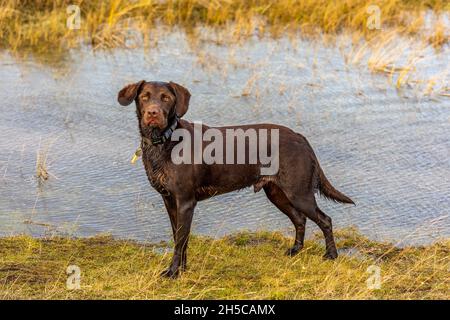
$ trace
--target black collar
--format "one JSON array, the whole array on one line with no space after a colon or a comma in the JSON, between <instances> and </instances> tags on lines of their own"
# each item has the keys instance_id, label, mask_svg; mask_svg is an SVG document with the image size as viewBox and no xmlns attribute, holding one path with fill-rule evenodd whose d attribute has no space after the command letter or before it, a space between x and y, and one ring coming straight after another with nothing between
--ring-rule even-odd
<instances>
[{"instance_id":1,"label":"black collar","mask_svg":"<svg viewBox=\"0 0 450 320\"><path fill-rule=\"evenodd\" d=\"M175 116L170 126L169 126L160 134L158 134L157 130L153 130L151 135L151 139L144 137L142 137L142 139L141 144L143 148L148 146L149 145L155 145L162 144L169 140L172 134L175 130L178 124L179 118L176 114Z\"/></svg>"}]
</instances>

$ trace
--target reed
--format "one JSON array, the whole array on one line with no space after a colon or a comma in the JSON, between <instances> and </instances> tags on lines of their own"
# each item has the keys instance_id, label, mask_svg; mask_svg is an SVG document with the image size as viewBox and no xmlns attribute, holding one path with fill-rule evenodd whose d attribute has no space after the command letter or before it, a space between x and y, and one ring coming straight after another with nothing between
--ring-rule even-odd
<instances>
[{"instance_id":1,"label":"reed","mask_svg":"<svg viewBox=\"0 0 450 320\"><path fill-rule=\"evenodd\" d=\"M48 180L49 176L47 161L48 157L48 148L41 148L41 146L40 145L36 155L36 177L40 183L41 182Z\"/></svg>"},{"instance_id":2,"label":"reed","mask_svg":"<svg viewBox=\"0 0 450 320\"><path fill-rule=\"evenodd\" d=\"M49 156L50 150L54 143L57 141L58 137L47 140L43 143L41 139L36 153L36 177L39 183L43 182L47 180L51 177L55 179L59 179L55 175L50 172L49 169L51 167L51 163L49 160Z\"/></svg>"},{"instance_id":3,"label":"reed","mask_svg":"<svg viewBox=\"0 0 450 320\"><path fill-rule=\"evenodd\" d=\"M15 51L26 51L44 54L49 51L65 50L89 43L95 48L131 47L142 44L147 45L152 43L149 30L158 25L183 28L189 32L195 32L197 26L207 26L217 29L228 28L235 42L240 38L267 33L278 36L291 32L301 31L302 35L336 34L345 30L354 30L369 38L376 36L379 30L372 30L367 27L369 17L368 8L374 1L368 0L330 1L326 0L282 0L278 1L264 0L226 0L222 1L188 0L169 0L165 1L143 0L130 1L118 0L96 1L68 0L38 0L34 1L0 0L0 47ZM424 12L431 11L438 15L449 10L449 3L444 0L381 0L376 2L380 9L381 30L394 29L401 33L427 36L434 46L443 46L448 40L444 25L438 21L431 26L431 34L424 30ZM67 8L73 4L79 5L81 19L79 29L71 29L67 27L68 19L73 22L74 13L67 12Z\"/></svg>"}]
</instances>

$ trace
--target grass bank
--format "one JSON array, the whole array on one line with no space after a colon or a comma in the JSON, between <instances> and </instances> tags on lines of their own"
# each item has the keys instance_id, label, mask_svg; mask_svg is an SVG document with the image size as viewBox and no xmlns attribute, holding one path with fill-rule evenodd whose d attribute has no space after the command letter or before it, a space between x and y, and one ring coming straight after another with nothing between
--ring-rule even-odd
<instances>
[{"instance_id":1,"label":"grass bank","mask_svg":"<svg viewBox=\"0 0 450 320\"><path fill-rule=\"evenodd\" d=\"M378 7L374 8L372 0L352 0L340 1L318 0L236 0L216 1L194 0L168 0L164 1L146 0L127 1L123 0L90 1L76 0L0 0L0 46L14 51L27 50L38 52L61 50L76 47L83 43L92 44L94 48L126 47L137 42L147 45L152 42L152 35L147 31L159 24L184 28L189 32L195 32L195 26L206 26L219 29L228 28L234 39L268 32L275 36L301 30L303 35L314 35L320 33L335 34L344 30L353 30L367 37L377 36L379 29L368 28L368 20L379 12L380 28L384 31L389 28L405 34L421 34L426 21L425 12L431 11L438 15L450 10L447 0L380 0L375 3ZM439 46L448 41L445 28L441 20L437 19L430 27L431 31L427 36L430 42ZM68 6L76 4L80 12ZM78 15L81 19L79 25L77 21Z\"/></svg>"},{"instance_id":2,"label":"grass bank","mask_svg":"<svg viewBox=\"0 0 450 320\"><path fill-rule=\"evenodd\" d=\"M450 241L445 241L422 247L397 248L389 244L370 241L350 229L336 232L338 248L344 251L336 261L325 261L321 258L324 251L321 239L307 241L304 251L292 258L282 255L293 241L277 233L260 232L256 233L240 233L216 240L204 237L193 237L190 248L189 270L177 280L162 279L158 275L170 261L170 251L165 249L167 244L142 244L105 237L77 239L62 238L38 239L24 236L0 238L0 299L100 299L113 298L136 299L292 299L448 299L450 285L448 275L449 271ZM81 268L80 290L68 290L66 286L67 277L66 271L70 264ZM381 286L376 289L377 266L380 271ZM368 283L376 286L368 287Z\"/></svg>"}]
</instances>

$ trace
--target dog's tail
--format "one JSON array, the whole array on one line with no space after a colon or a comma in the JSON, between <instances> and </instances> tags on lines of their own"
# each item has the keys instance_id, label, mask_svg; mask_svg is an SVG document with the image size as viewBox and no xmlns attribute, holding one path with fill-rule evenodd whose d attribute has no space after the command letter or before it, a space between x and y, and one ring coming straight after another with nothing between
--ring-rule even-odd
<instances>
[{"instance_id":1,"label":"dog's tail","mask_svg":"<svg viewBox=\"0 0 450 320\"><path fill-rule=\"evenodd\" d=\"M322 169L319 164L318 168L319 184L318 188L321 194L325 196L327 198L334 201L342 203L355 204L351 199L333 187L326 177Z\"/></svg>"}]
</instances>

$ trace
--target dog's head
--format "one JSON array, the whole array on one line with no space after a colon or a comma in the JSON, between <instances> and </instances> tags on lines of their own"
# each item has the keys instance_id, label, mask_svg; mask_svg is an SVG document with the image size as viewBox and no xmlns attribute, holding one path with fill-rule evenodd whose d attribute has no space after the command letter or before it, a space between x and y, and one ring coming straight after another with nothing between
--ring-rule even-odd
<instances>
[{"instance_id":1,"label":"dog's head","mask_svg":"<svg viewBox=\"0 0 450 320\"><path fill-rule=\"evenodd\" d=\"M125 107L135 101L136 105L136 110L140 127L143 132L149 132L154 129L164 130L169 125L169 121L176 115L181 118L187 112L190 98L190 94L188 90L179 84L172 82L148 82L143 80L126 86L118 93L118 102Z\"/></svg>"}]
</instances>

